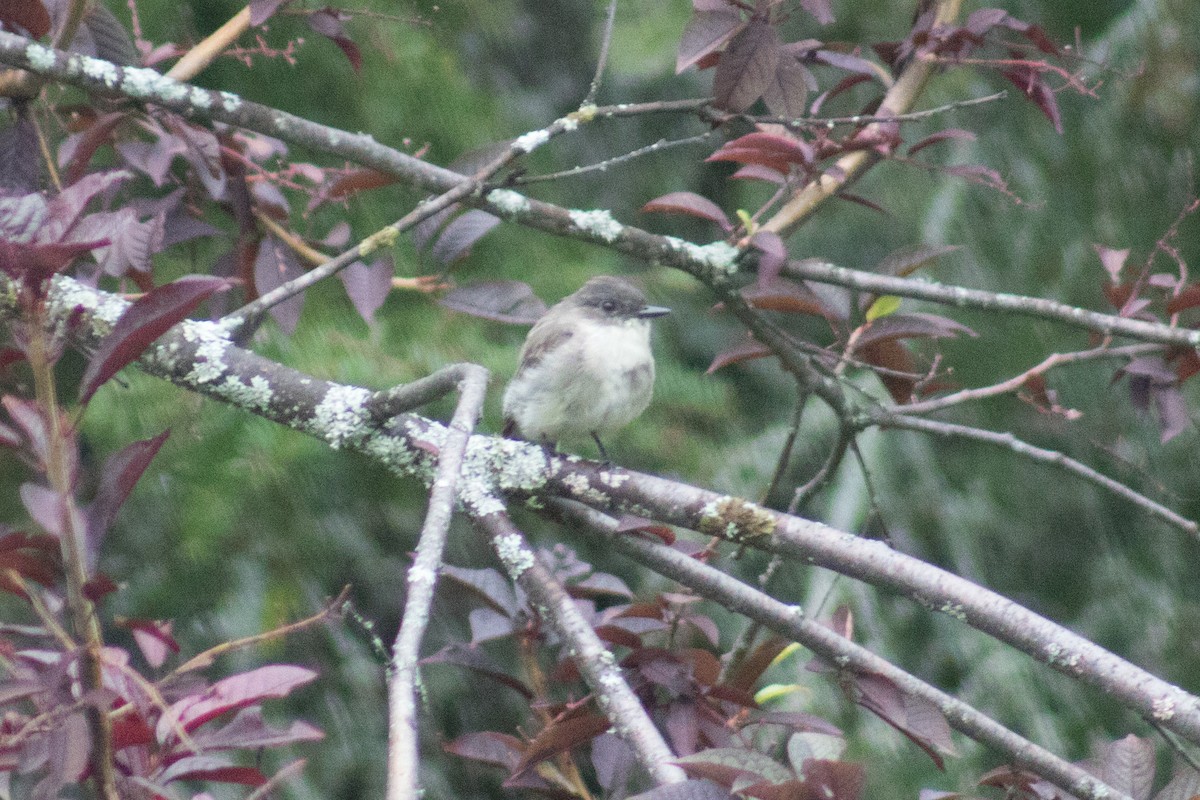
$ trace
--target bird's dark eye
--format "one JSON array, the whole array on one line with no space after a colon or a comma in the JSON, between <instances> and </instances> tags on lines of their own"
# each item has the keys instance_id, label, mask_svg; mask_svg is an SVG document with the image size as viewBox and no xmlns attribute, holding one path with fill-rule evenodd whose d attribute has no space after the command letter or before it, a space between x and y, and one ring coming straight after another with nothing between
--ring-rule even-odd
<instances>
[{"instance_id":1,"label":"bird's dark eye","mask_svg":"<svg viewBox=\"0 0 1200 800\"><path fill-rule=\"evenodd\" d=\"M610 314L615 311L617 307L617 303L612 300L606 300L601 303L601 307L604 312Z\"/></svg>"}]
</instances>

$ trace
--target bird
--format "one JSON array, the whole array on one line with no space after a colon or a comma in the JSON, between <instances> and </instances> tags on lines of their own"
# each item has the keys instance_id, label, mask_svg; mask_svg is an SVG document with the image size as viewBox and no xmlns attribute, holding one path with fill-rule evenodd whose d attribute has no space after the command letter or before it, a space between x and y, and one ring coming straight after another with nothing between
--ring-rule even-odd
<instances>
[{"instance_id":1,"label":"bird","mask_svg":"<svg viewBox=\"0 0 1200 800\"><path fill-rule=\"evenodd\" d=\"M518 436L555 448L560 438L588 435L595 441L604 461L609 459L600 436L624 427L643 412L651 400L655 375L655 363L650 344L651 320L671 313L669 308L648 304L644 293L627 280L613 276L600 276L589 279L582 287L550 308L531 329L520 352L519 365L503 396L504 437Z\"/></svg>"}]
</instances>

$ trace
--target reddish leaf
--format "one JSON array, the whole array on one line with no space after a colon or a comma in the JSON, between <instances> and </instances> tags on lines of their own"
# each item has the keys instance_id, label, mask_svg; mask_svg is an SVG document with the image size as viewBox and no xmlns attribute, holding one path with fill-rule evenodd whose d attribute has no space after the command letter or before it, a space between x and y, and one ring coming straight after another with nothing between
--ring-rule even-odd
<instances>
[{"instance_id":1,"label":"reddish leaf","mask_svg":"<svg viewBox=\"0 0 1200 800\"><path fill-rule=\"evenodd\" d=\"M31 452L44 464L46 460L48 441L48 429L40 408L36 402L5 394L0 400L11 419L19 429Z\"/></svg>"},{"instance_id":2,"label":"reddish leaf","mask_svg":"<svg viewBox=\"0 0 1200 800\"><path fill-rule=\"evenodd\" d=\"M691 215L717 223L724 231L728 232L732 230L733 226L724 211L712 201L692 192L681 191L666 194L648 202L640 209L641 212L676 213Z\"/></svg>"},{"instance_id":3,"label":"reddish leaf","mask_svg":"<svg viewBox=\"0 0 1200 800\"><path fill-rule=\"evenodd\" d=\"M675 532L668 526L634 515L625 514L618 519L617 532L639 532L655 536L668 546L673 545L676 539Z\"/></svg>"},{"instance_id":4,"label":"reddish leaf","mask_svg":"<svg viewBox=\"0 0 1200 800\"><path fill-rule=\"evenodd\" d=\"M757 132L748 134L726 143L705 161L732 161L745 164L755 164L769 168L784 175L789 171L792 164L811 164L814 157L814 151L808 143L795 137L769 133Z\"/></svg>"},{"instance_id":5,"label":"reddish leaf","mask_svg":"<svg viewBox=\"0 0 1200 800\"><path fill-rule=\"evenodd\" d=\"M200 303L217 291L228 287L228 281L211 276L189 275L156 289L140 298L128 308L114 326L112 332L102 341L89 362L81 382L80 401L85 404L99 387L125 366L139 358L147 348L170 328L187 317Z\"/></svg>"},{"instance_id":6,"label":"reddish leaf","mask_svg":"<svg viewBox=\"0 0 1200 800\"><path fill-rule=\"evenodd\" d=\"M27 244L0 239L0 270L32 291L40 291L40 287L56 274L63 271L80 256L98 247L107 245L109 241L104 239L80 243Z\"/></svg>"},{"instance_id":7,"label":"reddish leaf","mask_svg":"<svg viewBox=\"0 0 1200 800\"><path fill-rule=\"evenodd\" d=\"M349 15L331 8L327 7L308 13L307 18L309 26L316 32L330 39L341 49L356 73L362 72L362 55L357 45L350 39L345 30L343 22Z\"/></svg>"},{"instance_id":8,"label":"reddish leaf","mask_svg":"<svg viewBox=\"0 0 1200 800\"><path fill-rule=\"evenodd\" d=\"M631 649L636 649L642 646L642 639L636 634L616 625L600 625L594 629L597 636L607 644L625 646Z\"/></svg>"},{"instance_id":9,"label":"reddish leaf","mask_svg":"<svg viewBox=\"0 0 1200 800\"><path fill-rule=\"evenodd\" d=\"M820 733L828 736L839 737L843 735L842 731L834 725L823 719L814 715L801 712L766 712L756 717L756 721L764 723L784 725L798 731Z\"/></svg>"},{"instance_id":10,"label":"reddish leaf","mask_svg":"<svg viewBox=\"0 0 1200 800\"><path fill-rule=\"evenodd\" d=\"M107 460L100 476L100 484L93 502L87 510L87 525L89 549L95 549L133 488L170 434L169 429L153 438L131 443Z\"/></svg>"},{"instance_id":11,"label":"reddish leaf","mask_svg":"<svg viewBox=\"0 0 1200 800\"><path fill-rule=\"evenodd\" d=\"M624 599L632 599L633 593L620 577L606 573L595 572L581 581L574 582L565 587L572 597L581 598L618 597Z\"/></svg>"},{"instance_id":12,"label":"reddish leaf","mask_svg":"<svg viewBox=\"0 0 1200 800\"><path fill-rule=\"evenodd\" d=\"M845 320L849 314L846 305L847 296L844 292L830 293L828 287L822 287L820 295L809 285L786 279L775 281L768 287L748 287L741 292L743 299L754 308L772 311L818 316L830 321L831 325Z\"/></svg>"},{"instance_id":13,"label":"reddish leaf","mask_svg":"<svg viewBox=\"0 0 1200 800\"><path fill-rule=\"evenodd\" d=\"M94 603L101 601L105 596L118 590L119 588L115 582L107 574L99 573L94 577L85 582L82 587L82 593L86 598Z\"/></svg>"},{"instance_id":14,"label":"reddish leaf","mask_svg":"<svg viewBox=\"0 0 1200 800\"><path fill-rule=\"evenodd\" d=\"M471 611L468 616L471 632L471 644L475 645L486 641L505 638L514 632L516 625L511 617L495 611L490 608L478 608Z\"/></svg>"},{"instance_id":15,"label":"reddish leaf","mask_svg":"<svg viewBox=\"0 0 1200 800\"><path fill-rule=\"evenodd\" d=\"M1020 65L1001 70L1001 74L1011 82L1027 96L1043 113L1052 123L1057 133L1062 134L1063 130L1060 110L1058 106L1056 96L1044 80L1042 74L1030 66Z\"/></svg>"},{"instance_id":16,"label":"reddish leaf","mask_svg":"<svg viewBox=\"0 0 1200 800\"><path fill-rule=\"evenodd\" d=\"M744 361L768 357L775 355L769 348L755 340L751 339L727 349L716 355L706 371L706 374L712 374L716 371L730 365Z\"/></svg>"},{"instance_id":17,"label":"reddish leaf","mask_svg":"<svg viewBox=\"0 0 1200 800\"><path fill-rule=\"evenodd\" d=\"M775 635L771 635L759 644L745 657L739 662L725 682L732 687L747 692L751 691L758 680L783 649L788 645L787 641Z\"/></svg>"},{"instance_id":18,"label":"reddish leaf","mask_svg":"<svg viewBox=\"0 0 1200 800\"><path fill-rule=\"evenodd\" d=\"M385 187L399 182L400 178L394 175L373 170L356 170L340 177L332 183L324 194L324 197L338 199L348 197L363 191Z\"/></svg>"},{"instance_id":19,"label":"reddish leaf","mask_svg":"<svg viewBox=\"0 0 1200 800\"><path fill-rule=\"evenodd\" d=\"M114 715L112 723L112 735L113 749L118 751L124 748L151 744L153 740L153 732L139 713L124 713L119 715Z\"/></svg>"},{"instance_id":20,"label":"reddish leaf","mask_svg":"<svg viewBox=\"0 0 1200 800\"><path fill-rule=\"evenodd\" d=\"M440 305L449 309L494 321L512 324L527 325L536 322L545 312L547 307L526 283L518 281L494 281L476 283L458 287L450 291L438 301Z\"/></svg>"},{"instance_id":21,"label":"reddish leaf","mask_svg":"<svg viewBox=\"0 0 1200 800\"><path fill-rule=\"evenodd\" d=\"M962 129L953 128L943 130L926 137L909 147L907 152L909 156L913 155L923 149L935 144L952 139L971 141L975 141L977 137L975 133Z\"/></svg>"},{"instance_id":22,"label":"reddish leaf","mask_svg":"<svg viewBox=\"0 0 1200 800\"><path fill-rule=\"evenodd\" d=\"M256 704L266 699L284 697L317 677L316 672L294 665L270 665L228 677L217 682L199 694L187 696L171 705L160 718L156 728L156 737L161 743L173 739L175 726L179 725L190 732L217 716Z\"/></svg>"},{"instance_id":23,"label":"reddish leaf","mask_svg":"<svg viewBox=\"0 0 1200 800\"><path fill-rule=\"evenodd\" d=\"M822 759L809 759L803 763L803 769L806 789L812 798L830 798L834 800L857 800L862 796L865 785L865 769L863 765L847 762Z\"/></svg>"},{"instance_id":24,"label":"reddish leaf","mask_svg":"<svg viewBox=\"0 0 1200 800\"><path fill-rule=\"evenodd\" d=\"M596 737L608 730L612 725L606 716L588 713L554 721L540 732L527 746L526 751L514 770L514 778L537 764L558 754L568 752L575 747Z\"/></svg>"},{"instance_id":25,"label":"reddish leaf","mask_svg":"<svg viewBox=\"0 0 1200 800\"><path fill-rule=\"evenodd\" d=\"M747 110L759 99L774 78L780 57L780 40L774 27L764 18L754 17L730 41L721 56L714 79L714 106L737 113Z\"/></svg>"},{"instance_id":26,"label":"reddish leaf","mask_svg":"<svg viewBox=\"0 0 1200 800\"><path fill-rule=\"evenodd\" d=\"M20 485L19 494L23 505L32 520L47 533L56 538L61 539L63 535L64 516L68 510L68 506L61 495L48 487L35 483L27 482Z\"/></svg>"},{"instance_id":27,"label":"reddish leaf","mask_svg":"<svg viewBox=\"0 0 1200 800\"><path fill-rule=\"evenodd\" d=\"M178 780L210 781L250 786L260 786L268 780L257 768L232 765L226 758L204 755L183 757L169 766L156 778L160 783L167 784Z\"/></svg>"},{"instance_id":28,"label":"reddish leaf","mask_svg":"<svg viewBox=\"0 0 1200 800\"><path fill-rule=\"evenodd\" d=\"M676 70L677 75L706 56L714 54L745 26L736 7L725 3L718 3L708 8L696 10L684 29L677 53Z\"/></svg>"},{"instance_id":29,"label":"reddish leaf","mask_svg":"<svg viewBox=\"0 0 1200 800\"><path fill-rule=\"evenodd\" d=\"M12 0L0 6L0 21L6 30L19 32L35 40L39 39L47 34L51 28L51 19L41 0Z\"/></svg>"},{"instance_id":30,"label":"reddish leaf","mask_svg":"<svg viewBox=\"0 0 1200 800\"><path fill-rule=\"evenodd\" d=\"M971 182L1004 192L1009 192L1007 184L996 170L979 165L961 165L944 168L944 172L949 175L962 178Z\"/></svg>"},{"instance_id":31,"label":"reddish leaf","mask_svg":"<svg viewBox=\"0 0 1200 800\"><path fill-rule=\"evenodd\" d=\"M916 338L952 338L962 334L974 337L978 335L972 329L954 320L936 315L920 313L909 313L905 314L893 314L875 320L865 327L859 339L860 347L883 341Z\"/></svg>"},{"instance_id":32,"label":"reddish leaf","mask_svg":"<svg viewBox=\"0 0 1200 800\"><path fill-rule=\"evenodd\" d=\"M1187 286L1178 294L1170 298L1167 304L1167 310L1168 314L1173 315L1194 307L1200 306L1200 283L1194 283Z\"/></svg>"}]
</instances>

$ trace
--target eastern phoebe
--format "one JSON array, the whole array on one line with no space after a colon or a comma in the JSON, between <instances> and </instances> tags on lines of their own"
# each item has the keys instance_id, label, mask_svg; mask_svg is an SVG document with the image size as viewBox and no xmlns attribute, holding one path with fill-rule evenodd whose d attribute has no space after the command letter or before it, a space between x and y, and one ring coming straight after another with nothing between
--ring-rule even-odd
<instances>
[{"instance_id":1,"label":"eastern phoebe","mask_svg":"<svg viewBox=\"0 0 1200 800\"><path fill-rule=\"evenodd\" d=\"M521 350L519 366L503 397L504 436L518 434L528 440L553 445L562 437L589 434L596 442L604 459L608 457L598 435L624 427L649 405L656 369L650 345L650 320L670 313L668 308L648 305L642 292L625 280L610 276L590 278L580 289L549 309L532 328Z\"/></svg>"}]
</instances>

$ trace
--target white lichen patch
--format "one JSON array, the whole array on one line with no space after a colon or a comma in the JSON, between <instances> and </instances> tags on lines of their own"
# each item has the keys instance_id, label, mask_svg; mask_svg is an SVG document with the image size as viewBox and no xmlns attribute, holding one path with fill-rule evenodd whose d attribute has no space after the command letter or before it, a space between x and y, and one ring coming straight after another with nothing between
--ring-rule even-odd
<instances>
[{"instance_id":1,"label":"white lichen patch","mask_svg":"<svg viewBox=\"0 0 1200 800\"><path fill-rule=\"evenodd\" d=\"M605 504L609 503L611 499L606 493L593 487L585 476L573 472L563 478L563 482L575 497L590 503Z\"/></svg>"},{"instance_id":2,"label":"white lichen patch","mask_svg":"<svg viewBox=\"0 0 1200 800\"><path fill-rule=\"evenodd\" d=\"M213 101L213 93L207 90L197 87L192 87L190 92L189 99L190 104L196 108L206 110L212 107Z\"/></svg>"},{"instance_id":3,"label":"white lichen patch","mask_svg":"<svg viewBox=\"0 0 1200 800\"><path fill-rule=\"evenodd\" d=\"M223 108L227 113L231 113L237 110L241 105L242 101L240 97L235 94L226 91L222 91L218 93L221 98Z\"/></svg>"},{"instance_id":4,"label":"white lichen patch","mask_svg":"<svg viewBox=\"0 0 1200 800\"><path fill-rule=\"evenodd\" d=\"M628 481L630 477L628 473L609 470L604 470L599 473L599 478L602 484L614 489L618 488Z\"/></svg>"},{"instance_id":5,"label":"white lichen patch","mask_svg":"<svg viewBox=\"0 0 1200 800\"><path fill-rule=\"evenodd\" d=\"M1168 721L1172 719L1175 713L1175 705L1174 701L1168 698L1156 698L1152 705L1152 715L1155 720L1162 722Z\"/></svg>"},{"instance_id":6,"label":"white lichen patch","mask_svg":"<svg viewBox=\"0 0 1200 800\"><path fill-rule=\"evenodd\" d=\"M553 463L545 449L535 444L479 436L473 437L468 446L468 458L485 460L489 469L495 474L496 486L507 491L513 490L529 493L535 492L543 487L552 471Z\"/></svg>"},{"instance_id":7,"label":"white lichen patch","mask_svg":"<svg viewBox=\"0 0 1200 800\"><path fill-rule=\"evenodd\" d=\"M57 276L54 282L54 290L52 296L52 308L57 316L64 317L77 307L87 311L92 320L92 332L101 337L111 331L112 327L131 304L120 297L100 293L93 289L66 276Z\"/></svg>"},{"instance_id":8,"label":"white lichen patch","mask_svg":"<svg viewBox=\"0 0 1200 800\"><path fill-rule=\"evenodd\" d=\"M702 246L674 237L664 237L669 247L684 254L693 261L714 271L728 276L737 273L736 261L740 252L737 248L723 241L718 241Z\"/></svg>"},{"instance_id":9,"label":"white lichen patch","mask_svg":"<svg viewBox=\"0 0 1200 800\"><path fill-rule=\"evenodd\" d=\"M273 391L268 380L262 376L256 375L250 378L249 384L245 384L237 377L230 375L219 385L217 390L219 395L234 404L250 410L266 411L269 407L274 395Z\"/></svg>"},{"instance_id":10,"label":"white lichen patch","mask_svg":"<svg viewBox=\"0 0 1200 800\"><path fill-rule=\"evenodd\" d=\"M37 70L47 70L53 67L56 61L55 52L51 49L35 43L26 46L25 52L31 66Z\"/></svg>"},{"instance_id":11,"label":"white lichen patch","mask_svg":"<svg viewBox=\"0 0 1200 800\"><path fill-rule=\"evenodd\" d=\"M570 210L568 214L572 222L580 231L594 236L608 243L615 241L623 233L624 227L614 219L608 210L600 209L587 211L579 210Z\"/></svg>"},{"instance_id":12,"label":"white lichen patch","mask_svg":"<svg viewBox=\"0 0 1200 800\"><path fill-rule=\"evenodd\" d=\"M527 570L535 565L535 556L525 545L520 535L513 533L500 536L495 542L495 549L511 579L516 580Z\"/></svg>"},{"instance_id":13,"label":"white lichen patch","mask_svg":"<svg viewBox=\"0 0 1200 800\"><path fill-rule=\"evenodd\" d=\"M430 587L434 585L436 581L436 574L433 570L415 565L409 569L407 576L407 582L410 587Z\"/></svg>"},{"instance_id":14,"label":"white lichen patch","mask_svg":"<svg viewBox=\"0 0 1200 800\"><path fill-rule=\"evenodd\" d=\"M185 320L181 325L182 335L186 341L197 343L195 360L185 380L195 387L216 382L227 370L226 352L234 345L226 338L224 329L214 323L191 320Z\"/></svg>"},{"instance_id":15,"label":"white lichen patch","mask_svg":"<svg viewBox=\"0 0 1200 800\"><path fill-rule=\"evenodd\" d=\"M91 79L101 81L107 88L115 88L120 80L120 74L117 67L110 62L81 55L72 55L68 62L68 69L81 74Z\"/></svg>"},{"instance_id":16,"label":"white lichen patch","mask_svg":"<svg viewBox=\"0 0 1200 800\"><path fill-rule=\"evenodd\" d=\"M310 428L312 432L321 437L334 449L338 449L348 444L363 440L368 432L369 416L365 409L365 404L371 394L368 390L358 387L339 385L330 386L324 397L315 409Z\"/></svg>"},{"instance_id":17,"label":"white lichen patch","mask_svg":"<svg viewBox=\"0 0 1200 800\"><path fill-rule=\"evenodd\" d=\"M941 612L961 621L966 619L964 608L961 604L946 601L938 608Z\"/></svg>"},{"instance_id":18,"label":"white lichen patch","mask_svg":"<svg viewBox=\"0 0 1200 800\"><path fill-rule=\"evenodd\" d=\"M515 139L513 143L513 147L518 150L529 153L546 143L550 138L550 133L543 129L528 132Z\"/></svg>"},{"instance_id":19,"label":"white lichen patch","mask_svg":"<svg viewBox=\"0 0 1200 800\"><path fill-rule=\"evenodd\" d=\"M527 212L530 206L528 198L517 192L506 189L495 189L488 193L485 199L493 206L494 210L508 216L515 216Z\"/></svg>"}]
</instances>

